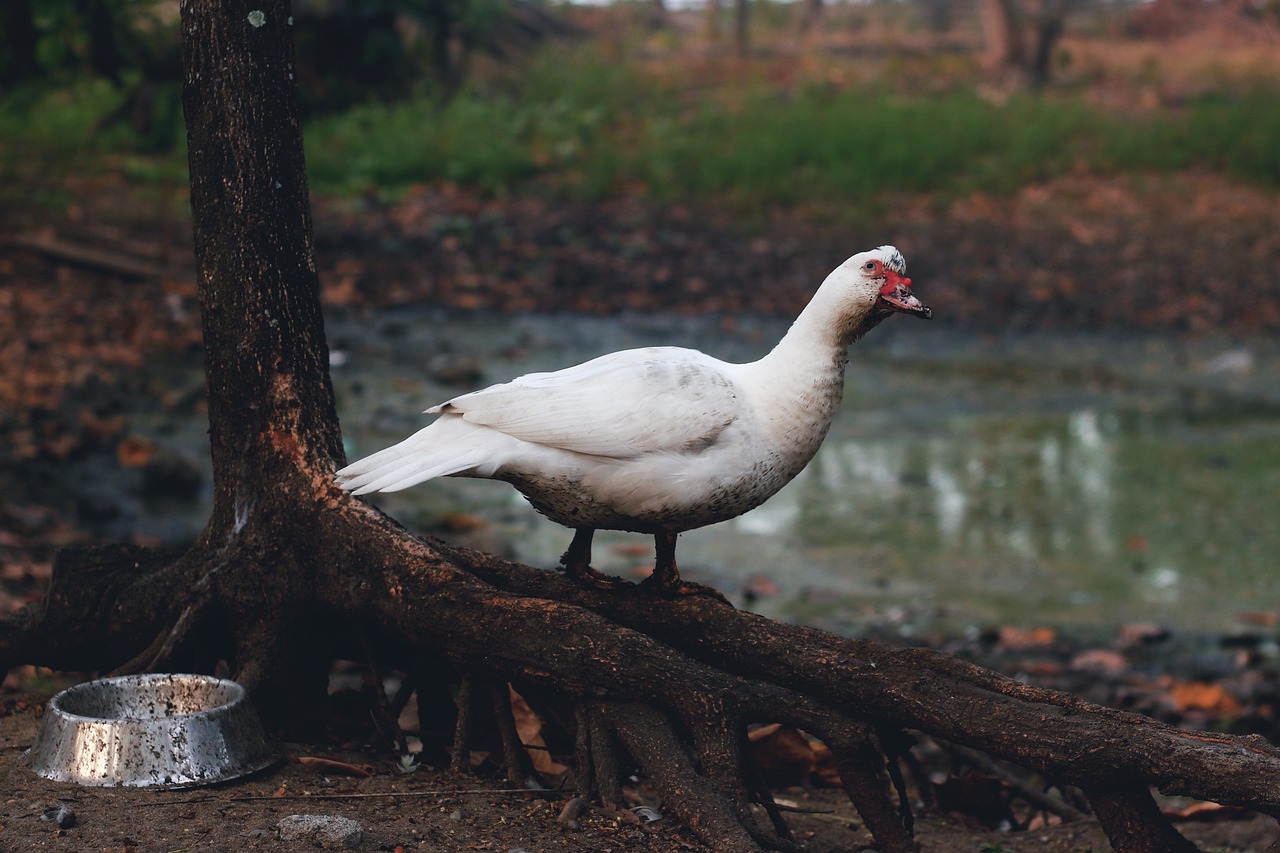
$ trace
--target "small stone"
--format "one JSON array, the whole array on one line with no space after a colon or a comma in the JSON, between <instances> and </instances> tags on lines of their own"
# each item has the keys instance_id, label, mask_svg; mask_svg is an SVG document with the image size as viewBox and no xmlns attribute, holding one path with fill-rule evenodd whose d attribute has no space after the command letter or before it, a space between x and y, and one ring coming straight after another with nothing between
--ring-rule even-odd
<instances>
[{"instance_id":1,"label":"small stone","mask_svg":"<svg viewBox=\"0 0 1280 853\"><path fill-rule=\"evenodd\" d=\"M76 826L76 812L64 806L56 806L53 808L48 808L41 813L40 820L45 821L51 821L58 825L58 829L70 829L70 827Z\"/></svg>"},{"instance_id":2,"label":"small stone","mask_svg":"<svg viewBox=\"0 0 1280 853\"><path fill-rule=\"evenodd\" d=\"M324 849L346 849L356 847L363 841L364 833L362 826L357 822L348 818L337 816L311 815L290 815L280 820L277 825L280 840L285 841L297 840L312 843Z\"/></svg>"},{"instance_id":3,"label":"small stone","mask_svg":"<svg viewBox=\"0 0 1280 853\"><path fill-rule=\"evenodd\" d=\"M41 819L54 822L61 829L68 829L73 827L76 822L76 816L73 810L64 805L60 805L46 810L41 814Z\"/></svg>"},{"instance_id":4,"label":"small stone","mask_svg":"<svg viewBox=\"0 0 1280 853\"><path fill-rule=\"evenodd\" d=\"M571 829L577 829L579 826L578 819L585 812L590 803L584 797L574 797L567 802L557 818L558 822Z\"/></svg>"}]
</instances>

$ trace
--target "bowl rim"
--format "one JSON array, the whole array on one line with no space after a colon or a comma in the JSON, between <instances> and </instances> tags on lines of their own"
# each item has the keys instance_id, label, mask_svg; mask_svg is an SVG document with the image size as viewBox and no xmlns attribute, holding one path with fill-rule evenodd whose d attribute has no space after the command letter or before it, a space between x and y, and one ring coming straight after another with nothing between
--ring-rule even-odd
<instances>
[{"instance_id":1,"label":"bowl rim","mask_svg":"<svg viewBox=\"0 0 1280 853\"><path fill-rule=\"evenodd\" d=\"M61 717L78 722L117 724L136 723L144 724L152 722L206 716L247 700L249 692L240 684L232 680L208 675L189 673L142 673L89 680L63 689L50 698L45 710L55 712ZM191 679L222 687L227 687L235 694L225 702L196 711L145 718L129 717L89 716L66 710L61 703L69 694L104 685L116 686L128 683L137 683L141 686L164 680L168 681L178 679Z\"/></svg>"}]
</instances>

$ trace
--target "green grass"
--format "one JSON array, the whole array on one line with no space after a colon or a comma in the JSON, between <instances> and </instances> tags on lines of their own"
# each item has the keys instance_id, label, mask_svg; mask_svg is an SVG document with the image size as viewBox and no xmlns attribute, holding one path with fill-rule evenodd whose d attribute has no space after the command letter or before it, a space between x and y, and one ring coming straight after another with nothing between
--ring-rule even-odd
<instances>
[{"instance_id":1,"label":"green grass","mask_svg":"<svg viewBox=\"0 0 1280 853\"><path fill-rule=\"evenodd\" d=\"M756 82L694 86L669 71L664 78L599 56L588 47L546 54L518 72L471 85L444 105L430 93L395 104L371 104L307 124L306 143L312 187L340 196L375 189L393 194L413 185L449 181L496 193L536 187L587 199L638 186L663 199L724 198L745 208L805 202L832 208L900 192L952 195L976 191L1006 193L1029 181L1053 178L1083 167L1098 174L1215 170L1253 184L1280 187L1280 87L1203 99L1179 109L1125 114L1090 106L1081 95L1023 95L997 105L966 91L904 97L875 87L838 91L821 85L785 93ZM72 91L10 98L0 104L0 175L55 173L70 163L80 170L107 157L136 181L180 181L186 165L183 153L155 154L123 124L99 130L101 119L119 104L119 95L104 84L89 84Z\"/></svg>"},{"instance_id":2,"label":"green grass","mask_svg":"<svg viewBox=\"0 0 1280 853\"><path fill-rule=\"evenodd\" d=\"M802 90L789 95L748 83L744 91L707 90L695 95L635 70L579 59L541 62L514 91L466 91L446 106L425 98L403 104L366 108L311 126L308 138L313 179L320 188L383 187L447 180L498 191L534 182L589 197L638 184L665 198L727 197L747 205L865 198L900 191L951 194L978 191L1005 193L1027 182L1063 175L1081 166L1102 174L1129 172L1169 173L1195 168L1221 171L1251 183L1280 187L1280 89L1197 103L1180 110L1127 115L1091 107L1081 96L1020 96L998 106L967 92L908 97L877 91Z\"/></svg>"}]
</instances>

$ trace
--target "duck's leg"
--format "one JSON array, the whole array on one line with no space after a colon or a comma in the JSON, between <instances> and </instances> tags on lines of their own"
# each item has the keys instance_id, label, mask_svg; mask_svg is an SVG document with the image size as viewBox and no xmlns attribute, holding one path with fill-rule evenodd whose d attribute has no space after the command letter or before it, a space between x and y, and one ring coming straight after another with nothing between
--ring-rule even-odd
<instances>
[{"instance_id":1,"label":"duck's leg","mask_svg":"<svg viewBox=\"0 0 1280 853\"><path fill-rule=\"evenodd\" d=\"M573 539L569 547L559 560L566 573L577 582L583 585L600 589L612 589L627 583L621 579L607 576L590 566L592 542L594 533L594 528L577 528Z\"/></svg>"},{"instance_id":2,"label":"duck's leg","mask_svg":"<svg viewBox=\"0 0 1280 853\"><path fill-rule=\"evenodd\" d=\"M728 604L728 600L718 591L711 587L681 580L675 558L675 547L677 536L676 532L663 532L655 534L655 564L652 574L642 582L641 586L655 590L660 594L669 597L684 595L707 595L718 599Z\"/></svg>"}]
</instances>

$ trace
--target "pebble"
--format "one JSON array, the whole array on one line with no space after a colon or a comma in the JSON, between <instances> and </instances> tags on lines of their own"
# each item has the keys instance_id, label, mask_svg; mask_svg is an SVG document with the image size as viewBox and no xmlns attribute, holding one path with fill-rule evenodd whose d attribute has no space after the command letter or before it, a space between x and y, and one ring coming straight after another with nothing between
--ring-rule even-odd
<instances>
[{"instance_id":1,"label":"pebble","mask_svg":"<svg viewBox=\"0 0 1280 853\"><path fill-rule=\"evenodd\" d=\"M298 840L313 843L324 849L344 849L356 847L363 841L364 833L362 826L356 821L341 816L309 815L296 814L288 816L280 820L277 825L280 840L285 841Z\"/></svg>"},{"instance_id":2,"label":"pebble","mask_svg":"<svg viewBox=\"0 0 1280 853\"><path fill-rule=\"evenodd\" d=\"M61 829L68 829L73 827L76 822L76 815L73 810L64 805L60 805L46 810L41 814L41 819L54 822Z\"/></svg>"}]
</instances>

